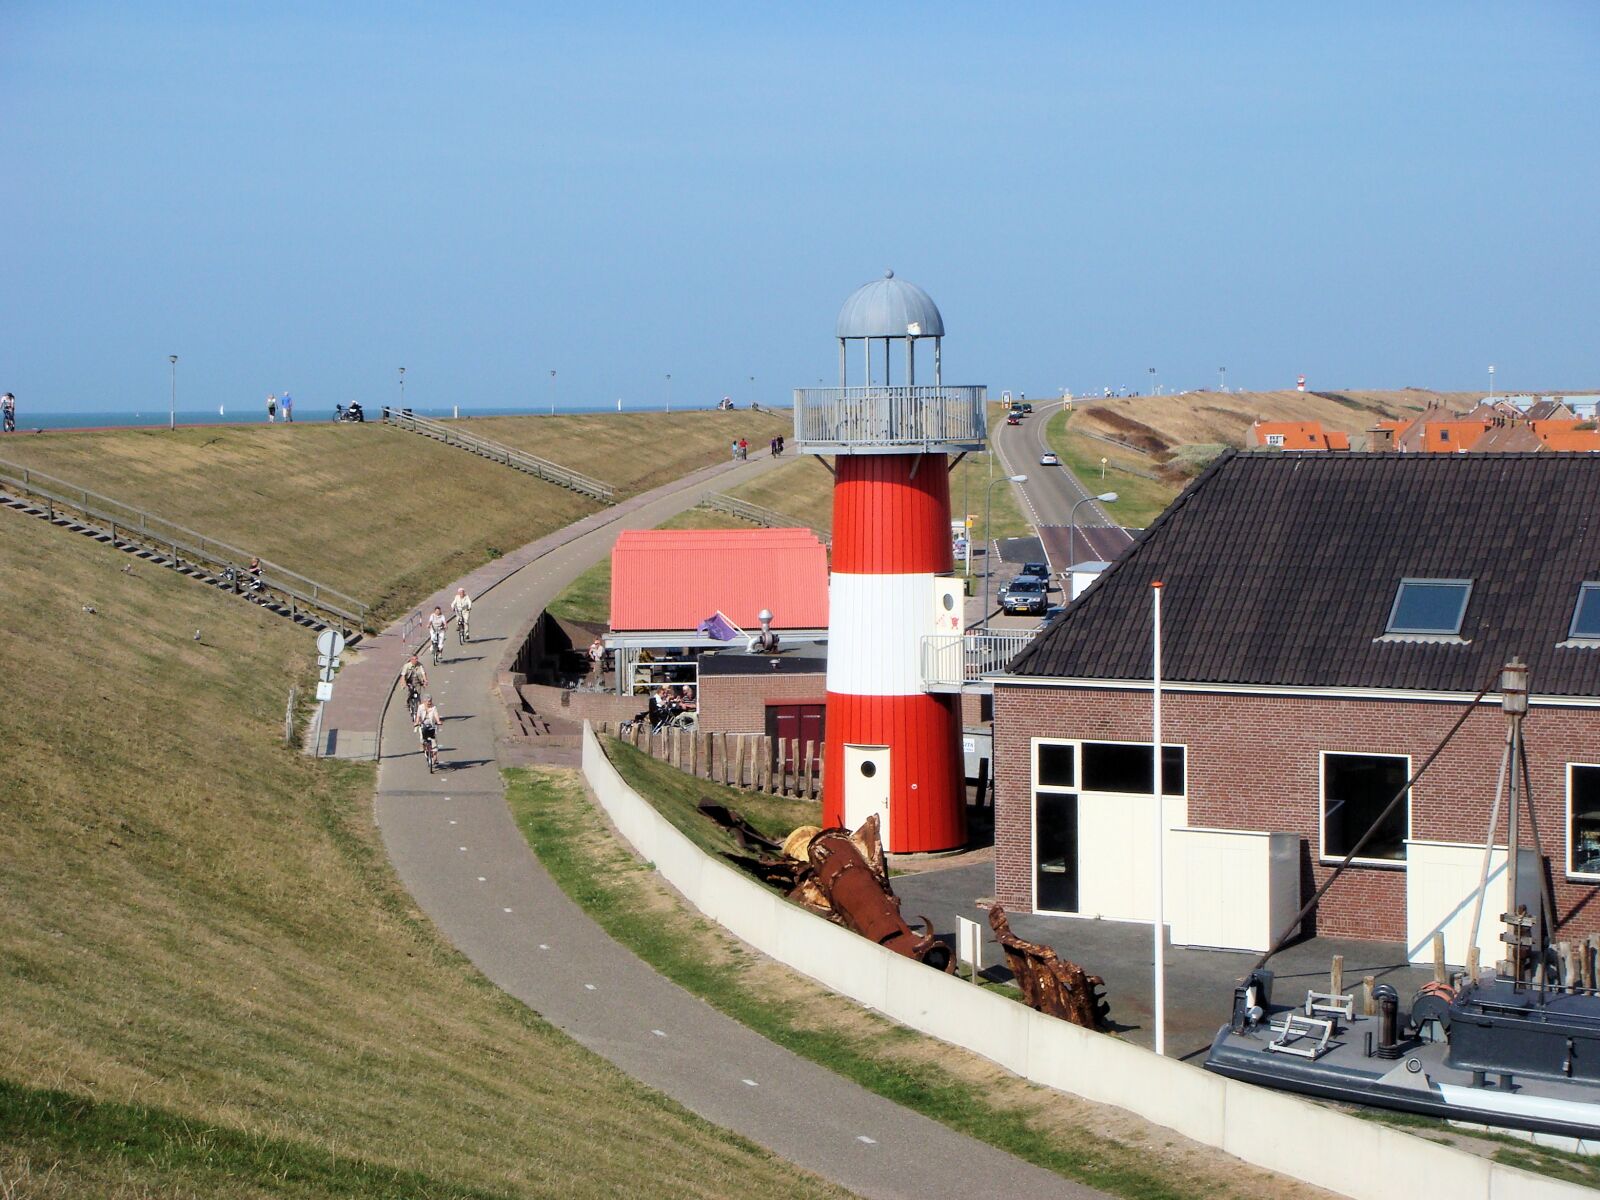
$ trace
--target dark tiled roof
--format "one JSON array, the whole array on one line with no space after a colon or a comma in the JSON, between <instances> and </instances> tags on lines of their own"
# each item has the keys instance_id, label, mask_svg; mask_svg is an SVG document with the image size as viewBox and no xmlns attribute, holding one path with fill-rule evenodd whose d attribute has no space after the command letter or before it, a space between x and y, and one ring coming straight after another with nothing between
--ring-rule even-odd
<instances>
[{"instance_id":1,"label":"dark tiled roof","mask_svg":"<svg viewBox=\"0 0 1600 1200\"><path fill-rule=\"evenodd\" d=\"M1163 675L1173 681L1476 692L1499 664L1517 654L1531 665L1533 691L1545 695L1600 695L1600 648L1557 648L1566 639L1581 581L1600 580L1600 455L1226 454L1189 487L1130 550L1011 664L1016 676L1148 680L1151 669L1151 581L1163 581ZM1475 581L1461 630L1469 645L1381 641L1401 578L1469 578Z\"/></svg>"}]
</instances>

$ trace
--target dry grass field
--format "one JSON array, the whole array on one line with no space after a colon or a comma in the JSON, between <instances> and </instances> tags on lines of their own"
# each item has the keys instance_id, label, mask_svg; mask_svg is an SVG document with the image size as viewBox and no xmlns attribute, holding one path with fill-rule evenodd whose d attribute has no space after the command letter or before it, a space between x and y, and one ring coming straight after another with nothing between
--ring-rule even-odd
<instances>
[{"instance_id":1,"label":"dry grass field","mask_svg":"<svg viewBox=\"0 0 1600 1200\"><path fill-rule=\"evenodd\" d=\"M169 430L62 431L5 440L0 455L168 518L339 588L375 607L379 621L492 557L565 525L599 506L585 497L423 437L376 424L338 425L329 422L270 426L220 426Z\"/></svg>"},{"instance_id":2,"label":"dry grass field","mask_svg":"<svg viewBox=\"0 0 1600 1200\"><path fill-rule=\"evenodd\" d=\"M730 442L742 437L749 442L751 455L766 454L769 441L779 433L792 434L791 413L741 409L730 412L690 411L669 414L633 412L491 417L459 422L463 431L492 439L610 483L625 497L673 481L699 468L730 459Z\"/></svg>"},{"instance_id":3,"label":"dry grass field","mask_svg":"<svg viewBox=\"0 0 1600 1200\"><path fill-rule=\"evenodd\" d=\"M281 744L286 694L309 681L310 636L253 608L149 565L125 574L126 556L9 511L0 515L0 637L10 663L0 823L0 1197L336 1197L381 1198L834 1196L840 1194L632 1082L492 987L423 921L391 873L372 822L369 767L309 760Z\"/></svg>"}]
</instances>

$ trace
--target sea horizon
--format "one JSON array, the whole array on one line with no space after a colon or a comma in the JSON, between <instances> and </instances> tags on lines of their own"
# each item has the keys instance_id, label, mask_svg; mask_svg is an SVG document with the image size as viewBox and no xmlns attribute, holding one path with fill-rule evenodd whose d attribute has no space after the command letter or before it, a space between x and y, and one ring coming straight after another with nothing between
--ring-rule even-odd
<instances>
[{"instance_id":1,"label":"sea horizon","mask_svg":"<svg viewBox=\"0 0 1600 1200\"><path fill-rule=\"evenodd\" d=\"M235 409L224 406L216 410L179 410L173 415L167 410L31 411L20 404L17 416L17 434L39 430L165 427L172 421L183 426L268 424L264 404L248 404ZM408 405L408 410L417 416L440 420L510 416L552 415L551 406L480 407ZM295 404L295 423L329 422L334 418L334 409ZM615 406L554 406L554 415L573 415L617 413ZM624 406L621 413L666 412L665 406ZM673 405L671 411L716 411L713 405ZM382 405L365 407L369 420L381 420ZM285 423L280 410L277 423Z\"/></svg>"}]
</instances>

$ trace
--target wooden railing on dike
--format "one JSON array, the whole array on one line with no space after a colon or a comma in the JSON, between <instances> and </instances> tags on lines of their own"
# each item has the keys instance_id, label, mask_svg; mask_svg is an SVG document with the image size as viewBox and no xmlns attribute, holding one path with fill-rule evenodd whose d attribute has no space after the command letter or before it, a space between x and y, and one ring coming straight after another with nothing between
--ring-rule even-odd
<instances>
[{"instance_id":1,"label":"wooden railing on dike","mask_svg":"<svg viewBox=\"0 0 1600 1200\"><path fill-rule=\"evenodd\" d=\"M715 492L706 494L697 502L700 506L723 512L758 525L775 528L810 528L824 544L831 544L831 531L826 528L815 526L783 512L748 502L728 494Z\"/></svg>"},{"instance_id":2,"label":"wooden railing on dike","mask_svg":"<svg viewBox=\"0 0 1600 1200\"><path fill-rule=\"evenodd\" d=\"M402 410L384 407L382 420L386 423L420 434L500 463L607 503L615 501L615 487L531 454L476 435L465 433L448 423L415 416Z\"/></svg>"},{"instance_id":3,"label":"wooden railing on dike","mask_svg":"<svg viewBox=\"0 0 1600 1200\"><path fill-rule=\"evenodd\" d=\"M285 597L292 615L297 607L325 618L322 623L350 632L367 630L369 606L355 597L272 561L170 521L158 515L15 463L0 459L0 491L45 506L47 518L54 521L59 514L78 513L82 524L102 528L114 543L133 542L157 554L168 552L175 567L192 566L215 576L215 583L231 568L236 583L233 590L243 593L250 585L247 565L254 556L260 562L265 590Z\"/></svg>"}]
</instances>

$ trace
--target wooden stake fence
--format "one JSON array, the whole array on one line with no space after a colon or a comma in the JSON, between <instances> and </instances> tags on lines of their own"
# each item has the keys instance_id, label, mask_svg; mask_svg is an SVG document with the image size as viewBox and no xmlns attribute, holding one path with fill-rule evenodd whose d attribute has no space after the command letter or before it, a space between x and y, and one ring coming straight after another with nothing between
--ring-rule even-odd
<instances>
[{"instance_id":1,"label":"wooden stake fence","mask_svg":"<svg viewBox=\"0 0 1600 1200\"><path fill-rule=\"evenodd\" d=\"M814 740L775 739L765 735L705 732L672 728L653 733L642 723L636 722L616 735L637 749L692 776L766 794L812 799L820 798L823 768L821 744ZM597 727L600 733L614 733L609 722L602 722Z\"/></svg>"}]
</instances>

